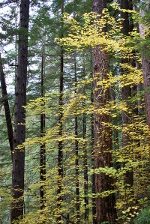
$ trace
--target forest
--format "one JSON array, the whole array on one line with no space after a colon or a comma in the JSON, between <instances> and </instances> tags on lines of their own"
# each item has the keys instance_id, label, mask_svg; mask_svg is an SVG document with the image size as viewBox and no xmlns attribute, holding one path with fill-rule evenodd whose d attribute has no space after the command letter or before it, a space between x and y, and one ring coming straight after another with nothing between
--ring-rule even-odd
<instances>
[{"instance_id":1,"label":"forest","mask_svg":"<svg viewBox=\"0 0 150 224\"><path fill-rule=\"evenodd\" d=\"M16 0L0 0L0 142L0 224L32 224L36 223L63 224L150 224L150 0Z\"/></svg>"}]
</instances>

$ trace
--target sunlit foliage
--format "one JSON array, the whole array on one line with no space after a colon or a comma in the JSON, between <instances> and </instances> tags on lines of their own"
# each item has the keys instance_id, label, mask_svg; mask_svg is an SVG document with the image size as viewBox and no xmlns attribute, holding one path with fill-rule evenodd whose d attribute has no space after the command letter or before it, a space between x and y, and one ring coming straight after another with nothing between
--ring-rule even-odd
<instances>
[{"instance_id":1,"label":"sunlit foliage","mask_svg":"<svg viewBox=\"0 0 150 224\"><path fill-rule=\"evenodd\" d=\"M26 124L27 129L33 130L35 125L39 122L40 114L46 114L46 128L44 137L40 137L40 133L31 134L24 144L19 147L19 151L24 145L26 148L26 162L25 191L24 195L25 199L25 214L23 219L18 223L56 223L57 217L61 214L63 224L68 218L72 223L76 223L76 212L75 207L76 201L75 188L76 184L75 167L75 140L77 140L79 145L79 167L80 173L79 177L80 189L80 222L85 224L84 217L84 195L83 160L84 158L83 145L86 144L88 161L89 187L88 197L89 197L89 223L92 223L92 215L91 211L92 207L91 174L101 172L115 178L115 190L102 192L101 195L95 195L95 197L106 197L110 194L115 193L117 201L116 205L118 216L118 220L122 220L123 223L130 223L138 214L142 209L148 205L150 188L149 183L149 131L146 122L144 107L144 91L137 92L132 91L132 96L126 101L121 100L121 87L128 86L132 88L143 82L140 54L138 50L138 45L141 40L138 32L135 28L128 36L124 36L121 31L122 25L122 21L111 16L106 8L101 17L93 13L84 14L80 21L77 21L69 15L65 14L63 19L64 25L68 30L65 37L56 41L66 49L65 56L71 55L75 50L78 54L83 53L96 46L101 46L108 51L110 63L108 76L108 80L99 80L97 85L105 90L109 88L111 93L111 100L107 104L105 108L100 108L97 112L100 114L109 114L111 118L110 123L104 124L111 127L113 151L113 167L107 168L91 169L91 131L90 116L95 113L94 103L91 102L91 86L94 80L90 75L91 71L87 71L84 77L78 81L76 93L74 83L70 89L64 91L64 95L63 116L62 120L63 126L63 135L59 137L59 125L58 121L59 111L58 98L59 94L57 91L46 94L44 98L38 98L29 102L26 108L27 115ZM63 162L63 167L64 171L62 183L62 205L61 210L57 210L57 185L58 181L57 158L57 154L58 150L57 146L59 141L63 141L63 151L64 155ZM46 143L47 167L46 182L41 183L39 180L39 148L42 143ZM42 184L45 186L46 194L46 205L44 210L39 210L40 202L39 189ZM132 170L134 174L134 183L132 189L125 185L125 174ZM121 115L122 111L128 112L131 116L129 126L121 126ZM82 117L85 112L87 119L87 129L86 138L83 140L82 131ZM124 148L122 148L122 132L127 133L130 139L130 143ZM74 134L74 119L76 115L79 119L79 134L77 138ZM132 17L137 20L138 14L134 11L129 11ZM108 29L105 35L102 30L107 23ZM2 190L2 196L9 197L7 192ZM138 68L132 65L132 60L139 64ZM142 114L138 113L139 107L138 102L141 101L140 107ZM120 70L122 67L126 73L121 75ZM121 63L121 58L127 59L125 63ZM4 207L3 200L0 200L1 205ZM142 214L144 215L144 209ZM136 223L138 223L139 217Z\"/></svg>"}]
</instances>

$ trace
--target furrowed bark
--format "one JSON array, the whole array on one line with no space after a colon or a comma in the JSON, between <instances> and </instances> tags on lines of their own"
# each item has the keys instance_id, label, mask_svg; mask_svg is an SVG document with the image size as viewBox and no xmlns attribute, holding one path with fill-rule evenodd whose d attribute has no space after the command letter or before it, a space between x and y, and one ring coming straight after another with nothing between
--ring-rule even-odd
<instances>
[{"instance_id":1,"label":"furrowed bark","mask_svg":"<svg viewBox=\"0 0 150 224\"><path fill-rule=\"evenodd\" d=\"M146 58L143 54L142 58L142 62L143 76L144 83L145 97L145 102L146 116L147 124L150 132L150 59ZM149 135L149 146L150 144L150 133ZM149 162L150 160L150 149L149 151Z\"/></svg>"},{"instance_id":2,"label":"furrowed bark","mask_svg":"<svg viewBox=\"0 0 150 224\"><path fill-rule=\"evenodd\" d=\"M94 112L95 110L94 119L94 138L95 160L95 168L103 168L107 166L110 167L112 166L112 154L111 150L112 145L111 134L111 130L109 126L110 120L110 116L106 113L99 114L98 109L105 108L110 99L109 89L104 90L102 86L98 85L98 81L105 79L106 81L108 78L107 74L108 72L108 55L106 51L102 46L96 46L94 49L94 103L95 107ZM97 194L96 201L97 224L108 221L106 222L115 223L117 215L115 207L115 195L111 193L107 197L102 197L102 193L105 191L109 191L113 190L113 186L114 182L113 178L105 174L100 172L99 174L95 174L95 193ZM102 0L98 1L99 0L93 0L93 11L99 15L98 16L102 15L102 11L106 6L106 1ZM105 33L107 28L105 26L102 31Z\"/></svg>"},{"instance_id":3,"label":"furrowed bark","mask_svg":"<svg viewBox=\"0 0 150 224\"><path fill-rule=\"evenodd\" d=\"M144 83L145 99L145 104L146 116L147 124L150 131L150 59L148 55L147 54L148 49L146 48L148 47L147 43L145 43L142 48L142 60L143 78ZM139 24L140 35L143 40L145 40L146 37L145 36L146 32L145 31L146 27L144 23L142 24L143 23ZM147 12L148 14L148 12L150 8L150 0L147 0L146 3L147 3L146 5L145 12L142 8L140 14L142 18L144 17ZM150 133L149 135L149 146L150 144ZM150 149L149 151L149 161L150 159Z\"/></svg>"}]
</instances>

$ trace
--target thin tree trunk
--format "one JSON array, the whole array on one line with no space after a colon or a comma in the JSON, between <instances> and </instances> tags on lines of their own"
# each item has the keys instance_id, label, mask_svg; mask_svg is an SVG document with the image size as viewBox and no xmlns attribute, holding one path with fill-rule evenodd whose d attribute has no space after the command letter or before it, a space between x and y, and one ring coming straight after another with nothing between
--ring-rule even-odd
<instances>
[{"instance_id":1,"label":"thin tree trunk","mask_svg":"<svg viewBox=\"0 0 150 224\"><path fill-rule=\"evenodd\" d=\"M83 126L83 153L84 153L83 158L83 162L84 178L84 197L85 213L85 223L88 222L89 211L88 206L89 202L88 201L88 171L87 156L86 138L86 113L83 113L83 120L82 118ZM85 102L83 102L83 107L85 110ZM85 88L84 91L85 92ZM85 93L83 94L85 95Z\"/></svg>"},{"instance_id":2,"label":"thin tree trunk","mask_svg":"<svg viewBox=\"0 0 150 224\"><path fill-rule=\"evenodd\" d=\"M92 176L92 216L93 224L97 224L96 215L96 210L95 193L95 173L93 173ZM91 168L93 169L95 168L94 153L94 117L92 113L91 116ZM91 73L91 77L93 80L93 64L92 49L90 49L90 53L91 69L92 69ZM91 103L93 106L94 101L93 86L93 81L91 84Z\"/></svg>"},{"instance_id":3,"label":"thin tree trunk","mask_svg":"<svg viewBox=\"0 0 150 224\"><path fill-rule=\"evenodd\" d=\"M62 188L63 170L63 142L61 139L58 143L58 183L57 196L58 194L57 205L58 211L60 211L58 216L57 219L57 223L61 223L61 210L62 198L61 194L62 192ZM59 94L60 92L59 99L59 133L58 133L60 138L62 137L63 127L62 123L63 113L63 81L64 63L64 51L62 45L60 48L60 85ZM63 4L62 2L61 9L61 15L63 15L64 2ZM63 23L62 21L61 28L63 28ZM61 39L63 36L63 32L61 35Z\"/></svg>"},{"instance_id":4,"label":"thin tree trunk","mask_svg":"<svg viewBox=\"0 0 150 224\"><path fill-rule=\"evenodd\" d=\"M76 216L77 224L81 223L80 222L80 207L79 192L79 160L78 156L79 158L78 153L79 149L78 148L78 140L75 139L75 157L76 155L75 164L76 180ZM76 54L75 52L74 62L75 78L75 96L76 98L77 90L77 79L76 64ZM75 118L75 138L78 138L78 119L76 115Z\"/></svg>"},{"instance_id":5,"label":"thin tree trunk","mask_svg":"<svg viewBox=\"0 0 150 224\"><path fill-rule=\"evenodd\" d=\"M5 112L5 116L7 125L7 130L10 147L12 160L13 162L13 131L12 122L11 118L9 105L8 98L7 90L6 86L5 75L3 71L2 63L1 54L0 55L0 77L1 81L2 97Z\"/></svg>"},{"instance_id":6,"label":"thin tree trunk","mask_svg":"<svg viewBox=\"0 0 150 224\"><path fill-rule=\"evenodd\" d=\"M45 207L46 199L45 193L45 188L46 174L46 150L45 143L42 143L40 147L40 180L41 184L40 189L40 207L42 211ZM41 72L41 97L43 98L44 96L44 50L42 50L42 55ZM42 106L41 121L41 139L45 134L45 114L43 110L45 107L45 103L43 99L42 99L41 108Z\"/></svg>"},{"instance_id":7,"label":"thin tree trunk","mask_svg":"<svg viewBox=\"0 0 150 224\"><path fill-rule=\"evenodd\" d=\"M12 180L12 192L13 200L11 208L11 222L12 222L23 216L24 196L24 175L25 153L25 149L22 145L21 149L17 148L20 145L25 141L25 110L24 106L26 105L26 92L27 70L27 64L28 42L28 33L29 11L29 0L21 0L20 11L20 29L18 49L18 69L17 76L16 91L15 96L16 94L15 109L15 119L14 142L14 152L13 157Z\"/></svg>"}]
</instances>

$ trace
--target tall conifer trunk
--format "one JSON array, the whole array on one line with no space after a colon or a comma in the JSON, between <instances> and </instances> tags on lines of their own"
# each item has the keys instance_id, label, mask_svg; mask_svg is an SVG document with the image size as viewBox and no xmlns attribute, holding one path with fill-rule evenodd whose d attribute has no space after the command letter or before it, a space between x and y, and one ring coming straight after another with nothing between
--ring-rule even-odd
<instances>
[{"instance_id":1,"label":"tall conifer trunk","mask_svg":"<svg viewBox=\"0 0 150 224\"><path fill-rule=\"evenodd\" d=\"M88 170L87 155L86 137L86 114L84 111L82 120L83 124L83 162L84 178L84 197L85 213L85 223L88 222L88 218L89 212L88 206L89 202L88 197ZM85 110L85 99L83 103L83 107ZM85 94L85 87L84 89L84 96Z\"/></svg>"},{"instance_id":2,"label":"tall conifer trunk","mask_svg":"<svg viewBox=\"0 0 150 224\"><path fill-rule=\"evenodd\" d=\"M57 206L60 211L61 208L61 203L62 199L61 195L62 189L63 169L63 144L62 140L59 140L58 147L58 188L57 192L58 196L57 202ZM62 127L63 110L63 47L61 47L60 58L60 88L59 105L59 137L62 137L63 125ZM61 223L61 215L59 215L56 222Z\"/></svg>"},{"instance_id":3,"label":"tall conifer trunk","mask_svg":"<svg viewBox=\"0 0 150 224\"><path fill-rule=\"evenodd\" d=\"M92 216L93 224L96 224L97 223L96 218L96 211L95 194L95 173L93 173L91 178L92 184ZM91 168L93 169L95 168L94 151L94 117L92 113L91 116L90 120L91 124ZM93 53L91 48L90 51L90 57L91 73L91 77L93 80ZM92 80L91 85L91 102L92 106L94 102L93 84L94 84Z\"/></svg>"},{"instance_id":4,"label":"tall conifer trunk","mask_svg":"<svg viewBox=\"0 0 150 224\"><path fill-rule=\"evenodd\" d=\"M96 46L94 49L94 91L94 103L95 107L94 122L94 134L95 162L95 168L106 167L104 166L112 167L112 156L111 149L112 143L110 126L109 128L110 119L109 115L105 114L106 113L100 114L97 110L101 108L105 108L110 99L109 93L109 89L105 90L99 84L98 86L98 81L104 79L108 79L107 73L108 71L108 56L106 50L103 49L103 46ZM97 194L96 203L97 220L97 224L104 222L114 223L116 219L115 199L115 195L111 194L106 197L102 197L101 194L104 191L109 191L113 189L113 180L114 179L103 173L95 174L95 193ZM98 15L102 15L102 11L106 6L107 1L101 0L93 0L93 11L97 13ZM102 29L105 34L107 28L106 27Z\"/></svg>"},{"instance_id":5,"label":"tall conifer trunk","mask_svg":"<svg viewBox=\"0 0 150 224\"><path fill-rule=\"evenodd\" d=\"M75 165L76 181L76 216L77 224L80 223L80 214L79 216L80 208L79 193L80 192L79 189L79 165L78 150L79 152L78 145L78 141L79 140L75 139L75 154L76 158L75 161ZM75 98L77 94L77 78L76 63L76 54L75 52L74 62L75 78ZM78 138L78 119L76 115L75 118L75 138Z\"/></svg>"},{"instance_id":6,"label":"tall conifer trunk","mask_svg":"<svg viewBox=\"0 0 150 224\"><path fill-rule=\"evenodd\" d=\"M150 131L150 89L149 91L150 85L150 76L149 78L150 70L150 59L145 56L144 55L143 53L142 57L142 61L143 77L144 82L145 96L145 102L146 114L147 124L149 128Z\"/></svg>"},{"instance_id":7,"label":"tall conifer trunk","mask_svg":"<svg viewBox=\"0 0 150 224\"><path fill-rule=\"evenodd\" d=\"M121 17L123 20L122 33L127 36L132 29L132 24L129 23L129 17L128 12L121 12ZM130 147L130 140L129 136L127 132L123 131L122 134L122 145L124 152L124 153L128 155L129 153L131 154ZM128 195L126 194L128 186L130 186L130 189L133 185L133 171L131 170L132 171L127 171L125 177L125 198L126 202L128 199ZM126 102L129 108L128 100L131 96L131 89L129 84L128 86L124 86L122 89L122 100ZM126 128L130 123L131 122L131 118L130 114L124 111L122 111L122 126ZM127 10L132 7L132 1L122 0L121 0L120 5L121 3L121 9L127 9ZM132 62L127 60L127 59L122 59L121 62L124 63L129 63ZM122 75L126 73L127 72L123 69L121 69L121 71ZM133 65L133 60L132 63ZM125 166L125 163L124 164ZM131 193L131 190L130 191Z\"/></svg>"},{"instance_id":8,"label":"tall conifer trunk","mask_svg":"<svg viewBox=\"0 0 150 224\"><path fill-rule=\"evenodd\" d=\"M150 131L150 58L145 51L147 51L148 44L145 44L145 45L142 50L142 60L143 78L144 83L145 97L145 102L146 116L147 124ZM143 9L141 9L141 17L144 17L146 13L150 10L150 0L147 0L146 2L147 4L145 9L145 13ZM144 24L140 24L139 27L141 38L145 39L145 28L146 28ZM149 135L149 146L150 144L150 133ZM149 151L149 161L150 159L150 149Z\"/></svg>"},{"instance_id":9,"label":"tall conifer trunk","mask_svg":"<svg viewBox=\"0 0 150 224\"><path fill-rule=\"evenodd\" d=\"M57 206L58 210L59 214L57 218L57 223L61 223L61 212L59 212L61 210L62 198L61 194L62 192L62 188L63 170L63 141L61 140L59 140L58 145L58 183L57 196L58 194L57 202ZM58 133L60 138L62 137L63 127L62 121L63 115L63 81L64 63L64 51L62 45L60 48L60 77L59 96L59 133ZM61 6L61 15L63 15L63 11L64 3L62 3ZM63 28L63 22L61 25L61 28ZM63 37L63 33L62 32L61 37Z\"/></svg>"},{"instance_id":10,"label":"tall conifer trunk","mask_svg":"<svg viewBox=\"0 0 150 224\"><path fill-rule=\"evenodd\" d=\"M1 54L0 55L0 76L1 84L2 96L5 113L5 115L7 126L7 130L9 142L11 152L12 162L13 160L13 131L12 122L11 118L9 105L8 98L7 90L6 86L5 75L3 71L2 63Z\"/></svg>"},{"instance_id":11,"label":"tall conifer trunk","mask_svg":"<svg viewBox=\"0 0 150 224\"><path fill-rule=\"evenodd\" d=\"M45 192L45 188L46 174L46 150L45 143L42 143L40 147L40 180L41 184L40 189L40 204L41 210L43 210L45 206L46 200ZM42 99L41 105L42 109L41 118L41 139L45 134L45 112L43 110L45 107L45 103L43 99ZM44 48L42 51L42 55L41 72L41 97L43 98L44 96Z\"/></svg>"},{"instance_id":12,"label":"tall conifer trunk","mask_svg":"<svg viewBox=\"0 0 150 224\"><path fill-rule=\"evenodd\" d=\"M15 119L14 142L13 164L12 173L12 192L13 200L11 208L11 222L15 221L16 220L21 216L23 216L24 196L24 175L25 153L25 148L21 146L21 149L16 148L20 145L25 141L25 111L24 107L26 104L26 92L27 70L27 63L28 41L28 33L29 11L29 0L21 0L20 11L20 31L19 35L18 54L18 67L16 83L16 91L15 96L16 94L15 109Z\"/></svg>"}]
</instances>

